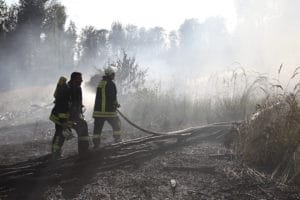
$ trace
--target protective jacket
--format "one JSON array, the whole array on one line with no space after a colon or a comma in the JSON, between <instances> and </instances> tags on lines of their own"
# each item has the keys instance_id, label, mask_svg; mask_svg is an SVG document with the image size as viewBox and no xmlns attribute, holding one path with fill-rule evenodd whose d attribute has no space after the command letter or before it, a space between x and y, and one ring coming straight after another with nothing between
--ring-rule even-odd
<instances>
[{"instance_id":1,"label":"protective jacket","mask_svg":"<svg viewBox=\"0 0 300 200\"><path fill-rule=\"evenodd\" d=\"M118 107L117 95L117 91L115 83L109 78L107 76L103 76L103 78L100 82L97 88L95 103L94 108L93 116L94 118L103 117L115 117L117 116L116 112L116 108Z\"/></svg>"},{"instance_id":2,"label":"protective jacket","mask_svg":"<svg viewBox=\"0 0 300 200\"><path fill-rule=\"evenodd\" d=\"M80 86L76 86L71 83L73 82L68 82L69 89L70 101L69 108L70 116L70 120L75 121L76 121L79 119L83 119L82 110L83 105L82 102L82 90Z\"/></svg>"},{"instance_id":3,"label":"protective jacket","mask_svg":"<svg viewBox=\"0 0 300 200\"><path fill-rule=\"evenodd\" d=\"M69 112L70 102L70 89L69 85L65 83L66 84L59 85L58 84L55 92L55 96L54 107L52 110L50 117L49 117L51 121L53 121L55 124L62 125L62 123L67 122L69 118L70 114Z\"/></svg>"},{"instance_id":4,"label":"protective jacket","mask_svg":"<svg viewBox=\"0 0 300 200\"><path fill-rule=\"evenodd\" d=\"M82 94L81 87L75 85L71 82L62 84L58 84L54 95L55 99L55 105L51 113L50 118L55 124L55 132L52 143L52 152L54 156L61 156L61 150L65 140L65 136L63 133L66 129L65 124L71 131L71 128L75 130L78 136L78 151L80 155L84 155L88 150L89 144L88 127L86 122L83 118L82 111Z\"/></svg>"}]
</instances>

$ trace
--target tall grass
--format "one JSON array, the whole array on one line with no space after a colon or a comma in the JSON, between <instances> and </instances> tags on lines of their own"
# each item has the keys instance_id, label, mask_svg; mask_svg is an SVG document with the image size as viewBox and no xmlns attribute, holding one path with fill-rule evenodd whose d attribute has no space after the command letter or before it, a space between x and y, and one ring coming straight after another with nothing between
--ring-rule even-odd
<instances>
[{"instance_id":1,"label":"tall grass","mask_svg":"<svg viewBox=\"0 0 300 200\"><path fill-rule=\"evenodd\" d=\"M152 88L146 88L139 90L135 93L122 98L122 110L129 115L132 120L145 127L163 131L174 130L186 127L199 125L216 122L242 120L244 119L255 110L255 104L259 95L262 95L260 88L265 80L264 76L256 76L256 73L248 72L241 68L233 70L228 70L220 74L216 74L211 76L207 83L194 84L192 89L187 87L183 94L179 92L173 87L165 90L161 89L160 84L154 84ZM196 96L192 94L198 94Z\"/></svg>"},{"instance_id":2,"label":"tall grass","mask_svg":"<svg viewBox=\"0 0 300 200\"><path fill-rule=\"evenodd\" d=\"M261 87L265 87L267 79L268 78L257 73L248 71L242 68L236 68L238 69L229 70L224 73L217 75L212 76L210 80L211 84L214 88L212 95L210 99L210 108L208 111L212 119L207 122L216 121L223 121L244 120L250 114L254 111L255 103L261 98L262 92L258 89Z\"/></svg>"},{"instance_id":3,"label":"tall grass","mask_svg":"<svg viewBox=\"0 0 300 200\"><path fill-rule=\"evenodd\" d=\"M265 95L260 104L257 104L257 109L255 113L239 127L238 131L236 132L235 139L237 150L248 164L265 169L272 173L272 177L278 177L284 182L291 181L299 179L300 155L299 147L300 141L300 120L299 97L299 82L293 80L298 76L300 68L296 68L294 72L290 77L285 85L281 83L278 79L271 79L274 81L269 81L267 87L263 88ZM282 64L277 74L280 75ZM294 88L290 84L294 81Z\"/></svg>"}]
</instances>

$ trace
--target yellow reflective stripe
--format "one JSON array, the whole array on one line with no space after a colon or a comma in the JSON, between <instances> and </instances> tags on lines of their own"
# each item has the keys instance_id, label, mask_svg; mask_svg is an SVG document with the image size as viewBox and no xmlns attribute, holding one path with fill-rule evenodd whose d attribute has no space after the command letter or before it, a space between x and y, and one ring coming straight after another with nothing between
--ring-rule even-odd
<instances>
[{"instance_id":1,"label":"yellow reflective stripe","mask_svg":"<svg viewBox=\"0 0 300 200\"><path fill-rule=\"evenodd\" d=\"M105 91L107 82L105 81L100 81L103 82L99 84L99 85L101 89L102 98L101 111L104 112L105 112L106 102L106 93Z\"/></svg>"},{"instance_id":2,"label":"yellow reflective stripe","mask_svg":"<svg viewBox=\"0 0 300 200\"><path fill-rule=\"evenodd\" d=\"M105 86L107 82L103 80L101 80L98 85L99 88L101 88Z\"/></svg>"},{"instance_id":3,"label":"yellow reflective stripe","mask_svg":"<svg viewBox=\"0 0 300 200\"><path fill-rule=\"evenodd\" d=\"M118 135L118 136L122 134L122 132L120 131L113 131L113 135Z\"/></svg>"},{"instance_id":4,"label":"yellow reflective stripe","mask_svg":"<svg viewBox=\"0 0 300 200\"><path fill-rule=\"evenodd\" d=\"M89 138L91 137L87 136L82 136L78 137L78 140L81 141L89 141Z\"/></svg>"},{"instance_id":5,"label":"yellow reflective stripe","mask_svg":"<svg viewBox=\"0 0 300 200\"><path fill-rule=\"evenodd\" d=\"M59 123L59 118L56 116L52 114L51 114L49 118L49 119L55 123Z\"/></svg>"},{"instance_id":6,"label":"yellow reflective stripe","mask_svg":"<svg viewBox=\"0 0 300 200\"><path fill-rule=\"evenodd\" d=\"M50 115L49 119L54 122L56 123L60 123L59 120L61 119L65 119L69 118L69 114L67 113L59 113L58 116L53 114Z\"/></svg>"},{"instance_id":7,"label":"yellow reflective stripe","mask_svg":"<svg viewBox=\"0 0 300 200\"><path fill-rule=\"evenodd\" d=\"M56 124L61 125L62 125L64 124L59 121L61 119L59 118L55 115L51 114L49 118L50 120ZM71 124L67 126L71 127L73 125ZM72 123L70 121L67 123Z\"/></svg>"},{"instance_id":8,"label":"yellow reflective stripe","mask_svg":"<svg viewBox=\"0 0 300 200\"><path fill-rule=\"evenodd\" d=\"M55 152L59 151L61 148L59 145L52 145L52 151Z\"/></svg>"},{"instance_id":9,"label":"yellow reflective stripe","mask_svg":"<svg viewBox=\"0 0 300 200\"><path fill-rule=\"evenodd\" d=\"M67 113L58 113L58 117L60 118L64 118L65 119L69 118L69 114Z\"/></svg>"},{"instance_id":10,"label":"yellow reflective stripe","mask_svg":"<svg viewBox=\"0 0 300 200\"><path fill-rule=\"evenodd\" d=\"M94 136L93 134L93 138L100 138L100 135L99 134L95 134Z\"/></svg>"},{"instance_id":11,"label":"yellow reflective stripe","mask_svg":"<svg viewBox=\"0 0 300 200\"><path fill-rule=\"evenodd\" d=\"M102 115L114 115L117 113L115 112L103 112L99 111L95 111L94 110L93 115L101 114Z\"/></svg>"},{"instance_id":12,"label":"yellow reflective stripe","mask_svg":"<svg viewBox=\"0 0 300 200\"><path fill-rule=\"evenodd\" d=\"M61 146L60 148L59 143L60 137L56 137L54 142L52 146L52 152L57 152L61 150Z\"/></svg>"},{"instance_id":13,"label":"yellow reflective stripe","mask_svg":"<svg viewBox=\"0 0 300 200\"><path fill-rule=\"evenodd\" d=\"M115 112L106 112L94 111L93 113L93 117L116 117L117 115L117 113Z\"/></svg>"}]
</instances>

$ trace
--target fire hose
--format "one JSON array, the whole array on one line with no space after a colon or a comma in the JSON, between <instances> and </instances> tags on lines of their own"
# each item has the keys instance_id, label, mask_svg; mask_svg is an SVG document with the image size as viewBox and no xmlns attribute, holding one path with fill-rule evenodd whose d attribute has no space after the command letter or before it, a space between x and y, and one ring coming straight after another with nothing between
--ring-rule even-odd
<instances>
[{"instance_id":1,"label":"fire hose","mask_svg":"<svg viewBox=\"0 0 300 200\"><path fill-rule=\"evenodd\" d=\"M131 125L137 129L148 134L155 135L157 136L160 135L177 134L190 133L201 128L203 128L202 126L196 127L192 127L180 130L168 132L159 132L148 130L134 123L127 117L118 109L117 110L117 111L122 118ZM213 126L220 125L220 126L224 125L228 125L230 123L228 122L219 122L221 123L211 124L211 126ZM68 131L67 129L66 134L71 134L70 140L71 139L75 137L70 130ZM238 123L240 122L236 122L234 123ZM89 136L92 137L94 136Z\"/></svg>"},{"instance_id":2,"label":"fire hose","mask_svg":"<svg viewBox=\"0 0 300 200\"><path fill-rule=\"evenodd\" d=\"M143 128L134 123L119 110L117 108L117 111L123 119L129 123L131 125L141 131L149 134L156 135L160 135L169 134L165 132L161 132L151 131ZM73 135L72 130L70 128L66 128L65 130L64 128L63 135L65 136L66 140L71 140L69 139L77 138L77 137ZM91 138L93 138L93 136L88 136Z\"/></svg>"},{"instance_id":3,"label":"fire hose","mask_svg":"<svg viewBox=\"0 0 300 200\"><path fill-rule=\"evenodd\" d=\"M179 134L190 133L196 130L198 130L204 127L215 126L221 126L230 124L241 123L239 122L224 122L216 123L204 126L192 127L175 131L167 132L161 132L151 131L143 128L134 123L125 116L121 111L117 109L117 111L123 119L129 123L129 124L143 132L154 135L162 135Z\"/></svg>"},{"instance_id":4,"label":"fire hose","mask_svg":"<svg viewBox=\"0 0 300 200\"><path fill-rule=\"evenodd\" d=\"M123 119L129 123L129 124L138 129L146 133L156 135L161 135L166 134L168 133L159 132L151 131L143 128L134 123L130 120L118 109L117 110L117 111Z\"/></svg>"}]
</instances>

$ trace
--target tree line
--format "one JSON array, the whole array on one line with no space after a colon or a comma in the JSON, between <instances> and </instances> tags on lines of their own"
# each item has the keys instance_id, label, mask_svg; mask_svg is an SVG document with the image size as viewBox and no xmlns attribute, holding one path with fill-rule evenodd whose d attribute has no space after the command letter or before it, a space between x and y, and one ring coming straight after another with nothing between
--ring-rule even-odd
<instances>
[{"instance_id":1,"label":"tree line","mask_svg":"<svg viewBox=\"0 0 300 200\"><path fill-rule=\"evenodd\" d=\"M81 30L78 30L75 23L71 21L67 24L67 15L65 6L54 0L20 0L18 4L8 6L4 0L0 0L0 74L1 89L11 88L20 74L25 83L33 80L43 83L48 83L53 76L73 70L88 70L101 67L110 60L123 55L124 50L128 55L145 60L162 60L169 65L173 67L194 66L202 63L203 64L214 55L221 56L230 53L230 38L224 23L223 19L216 17L210 18L201 23L196 19L188 19L183 22L178 30L174 30L169 32L160 27L146 28L129 24L125 25L118 22L113 22L110 29L98 29L92 26L87 26Z\"/></svg>"}]
</instances>

